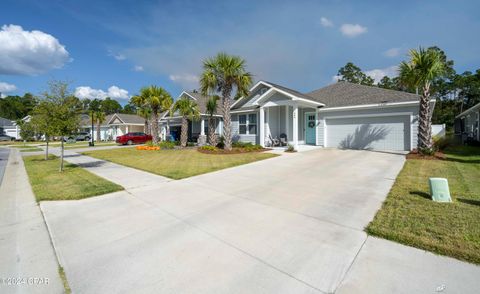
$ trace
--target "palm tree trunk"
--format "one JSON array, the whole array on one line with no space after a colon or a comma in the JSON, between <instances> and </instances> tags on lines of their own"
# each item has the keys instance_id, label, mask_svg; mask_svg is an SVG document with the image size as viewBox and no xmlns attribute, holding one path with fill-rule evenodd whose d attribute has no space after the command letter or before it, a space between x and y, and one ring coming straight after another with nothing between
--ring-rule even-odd
<instances>
[{"instance_id":1,"label":"palm tree trunk","mask_svg":"<svg viewBox=\"0 0 480 294\"><path fill-rule=\"evenodd\" d=\"M230 97L230 92L231 92L230 88L226 88L223 92L223 99L222 103L223 109L223 116L224 124L223 128L224 144L224 149L229 151L232 150L232 146L231 125L231 115L230 110L231 106Z\"/></svg>"},{"instance_id":2,"label":"palm tree trunk","mask_svg":"<svg viewBox=\"0 0 480 294\"><path fill-rule=\"evenodd\" d=\"M46 134L45 136L46 142L46 147L45 160L48 160L49 146L49 138Z\"/></svg>"},{"instance_id":3,"label":"palm tree trunk","mask_svg":"<svg viewBox=\"0 0 480 294\"><path fill-rule=\"evenodd\" d=\"M159 140L158 129L158 113L157 111L153 111L152 114L152 138L153 144L158 144Z\"/></svg>"},{"instance_id":4,"label":"palm tree trunk","mask_svg":"<svg viewBox=\"0 0 480 294\"><path fill-rule=\"evenodd\" d=\"M418 138L417 148L420 152L423 149L431 149L432 147L431 127L430 106L430 97L429 86L428 84L424 86L422 95L421 97L419 115Z\"/></svg>"},{"instance_id":5,"label":"palm tree trunk","mask_svg":"<svg viewBox=\"0 0 480 294\"><path fill-rule=\"evenodd\" d=\"M97 142L100 142L101 140L101 122L99 121L97 121Z\"/></svg>"},{"instance_id":6,"label":"palm tree trunk","mask_svg":"<svg viewBox=\"0 0 480 294\"><path fill-rule=\"evenodd\" d=\"M61 140L61 162L59 171L62 172L63 172L64 166L64 138L62 135Z\"/></svg>"},{"instance_id":7,"label":"palm tree trunk","mask_svg":"<svg viewBox=\"0 0 480 294\"><path fill-rule=\"evenodd\" d=\"M144 126L144 132L145 134L149 134L148 125L148 121L149 120L145 119Z\"/></svg>"},{"instance_id":8,"label":"palm tree trunk","mask_svg":"<svg viewBox=\"0 0 480 294\"><path fill-rule=\"evenodd\" d=\"M208 140L210 145L212 146L216 146L216 140L215 131L216 127L215 118L212 116L210 116L208 122Z\"/></svg>"},{"instance_id":9,"label":"palm tree trunk","mask_svg":"<svg viewBox=\"0 0 480 294\"><path fill-rule=\"evenodd\" d=\"M181 147L186 147L188 138L188 122L187 117L183 116L182 118L181 133Z\"/></svg>"}]
</instances>

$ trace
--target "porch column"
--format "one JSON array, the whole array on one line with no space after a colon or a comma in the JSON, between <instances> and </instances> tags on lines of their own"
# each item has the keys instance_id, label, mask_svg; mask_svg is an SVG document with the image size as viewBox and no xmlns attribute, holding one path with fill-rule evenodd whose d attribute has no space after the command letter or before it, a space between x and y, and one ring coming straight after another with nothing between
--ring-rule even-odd
<instances>
[{"instance_id":1,"label":"porch column","mask_svg":"<svg viewBox=\"0 0 480 294\"><path fill-rule=\"evenodd\" d=\"M127 124L126 129L126 133L129 133L129 126Z\"/></svg>"},{"instance_id":2,"label":"porch column","mask_svg":"<svg viewBox=\"0 0 480 294\"><path fill-rule=\"evenodd\" d=\"M288 141L292 139L290 138L289 133L289 106L287 105L285 105L285 129L287 137L287 143L288 145Z\"/></svg>"},{"instance_id":3,"label":"porch column","mask_svg":"<svg viewBox=\"0 0 480 294\"><path fill-rule=\"evenodd\" d=\"M259 114L259 141L261 146L264 147L265 147L265 128L264 124L265 116L265 112L264 107L260 107Z\"/></svg>"},{"instance_id":4,"label":"porch column","mask_svg":"<svg viewBox=\"0 0 480 294\"><path fill-rule=\"evenodd\" d=\"M298 109L298 105L294 105L292 118L293 120L293 131L292 129L293 141L294 149L297 150L298 150L298 130L299 122Z\"/></svg>"},{"instance_id":5,"label":"porch column","mask_svg":"<svg viewBox=\"0 0 480 294\"><path fill-rule=\"evenodd\" d=\"M201 130L200 135L203 135L201 136L205 135L204 128L205 130L205 121L202 117L201 119Z\"/></svg>"}]
</instances>

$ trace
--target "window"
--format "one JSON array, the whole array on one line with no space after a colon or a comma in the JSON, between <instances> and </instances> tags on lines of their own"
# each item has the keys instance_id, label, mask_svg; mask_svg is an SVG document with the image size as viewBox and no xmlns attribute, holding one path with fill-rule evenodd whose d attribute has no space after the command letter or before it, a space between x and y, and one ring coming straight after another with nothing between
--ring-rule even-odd
<instances>
[{"instance_id":1,"label":"window","mask_svg":"<svg viewBox=\"0 0 480 294\"><path fill-rule=\"evenodd\" d=\"M242 134L247 134L247 116L245 115L239 115L239 133Z\"/></svg>"},{"instance_id":2,"label":"window","mask_svg":"<svg viewBox=\"0 0 480 294\"><path fill-rule=\"evenodd\" d=\"M256 134L257 132L256 118L256 114L249 114L248 125L249 134Z\"/></svg>"},{"instance_id":3,"label":"window","mask_svg":"<svg viewBox=\"0 0 480 294\"><path fill-rule=\"evenodd\" d=\"M257 125L256 114L251 114L247 115L239 115L239 134L248 135L256 135L257 133Z\"/></svg>"}]
</instances>

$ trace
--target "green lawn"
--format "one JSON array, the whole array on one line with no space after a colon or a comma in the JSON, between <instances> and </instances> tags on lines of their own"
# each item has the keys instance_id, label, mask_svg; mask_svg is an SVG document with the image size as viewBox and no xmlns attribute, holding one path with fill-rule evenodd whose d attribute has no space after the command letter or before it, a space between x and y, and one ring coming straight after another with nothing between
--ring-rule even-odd
<instances>
[{"instance_id":1,"label":"green lawn","mask_svg":"<svg viewBox=\"0 0 480 294\"><path fill-rule=\"evenodd\" d=\"M415 159L407 160L381 209L366 229L368 233L405 244L474 263L480 264L480 147L462 147L450 147L444 152L447 156L446 160L423 160ZM453 203L437 203L430 200L428 181L428 177L443 177L448 179Z\"/></svg>"},{"instance_id":2,"label":"green lawn","mask_svg":"<svg viewBox=\"0 0 480 294\"><path fill-rule=\"evenodd\" d=\"M248 163L273 157L277 155L268 153L256 152L237 154L221 155L203 154L194 149L149 151L137 150L134 148L120 148L122 149L102 150L84 152L83 154L139 169L174 179L180 179L188 177Z\"/></svg>"},{"instance_id":3,"label":"green lawn","mask_svg":"<svg viewBox=\"0 0 480 294\"><path fill-rule=\"evenodd\" d=\"M95 175L75 165L71 164L65 163L65 169L63 173L58 172L60 160L51 154L49 161L44 161L44 155L39 156L30 156L24 157L25 166L34 192L36 197L37 201L50 200L69 200L80 199L122 190L124 188Z\"/></svg>"},{"instance_id":4,"label":"green lawn","mask_svg":"<svg viewBox=\"0 0 480 294\"><path fill-rule=\"evenodd\" d=\"M22 152L33 152L42 151L44 150L37 147L29 147L27 148L23 148L19 151Z\"/></svg>"}]
</instances>

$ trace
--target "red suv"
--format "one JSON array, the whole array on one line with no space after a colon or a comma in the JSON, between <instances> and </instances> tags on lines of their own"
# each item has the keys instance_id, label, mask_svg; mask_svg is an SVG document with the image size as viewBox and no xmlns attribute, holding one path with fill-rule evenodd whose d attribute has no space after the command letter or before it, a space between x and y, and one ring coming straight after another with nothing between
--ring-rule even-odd
<instances>
[{"instance_id":1,"label":"red suv","mask_svg":"<svg viewBox=\"0 0 480 294\"><path fill-rule=\"evenodd\" d=\"M124 145L126 144L130 145L135 144L142 144L148 141L152 140L152 136L146 134L142 132L132 132L121 136L117 136L116 139L116 143Z\"/></svg>"}]
</instances>

